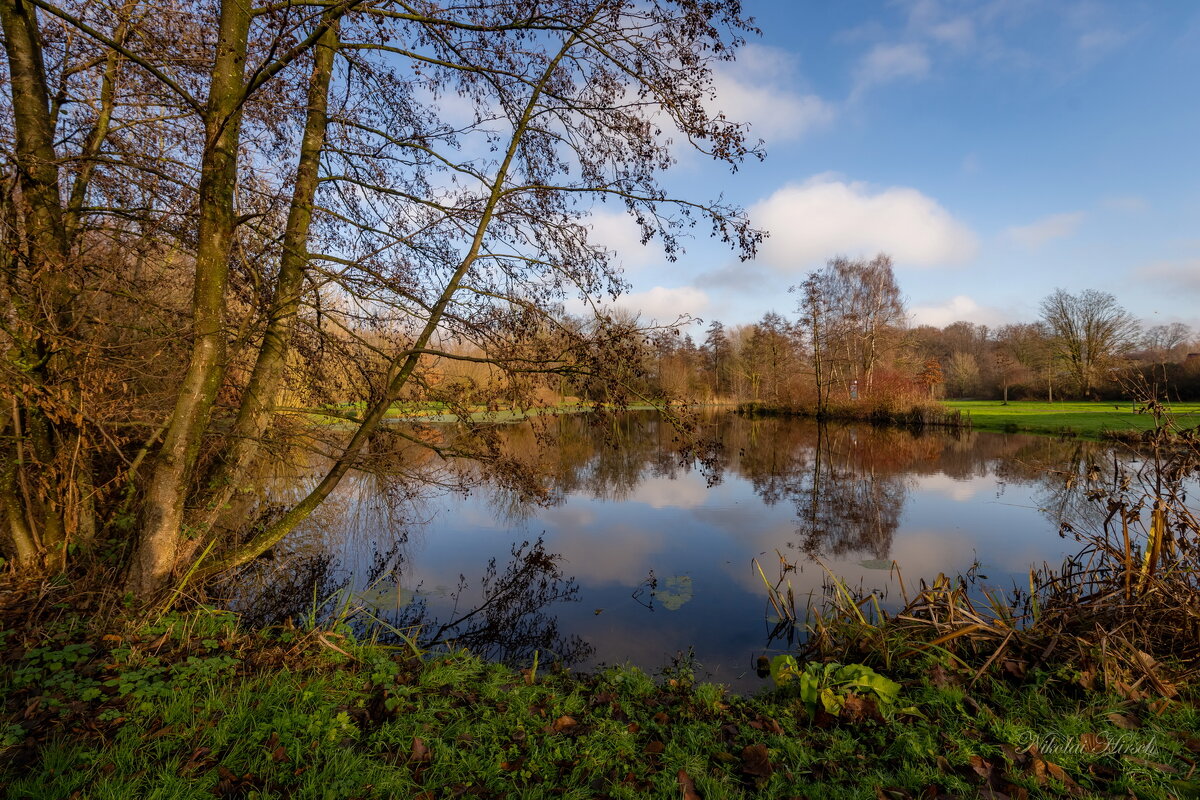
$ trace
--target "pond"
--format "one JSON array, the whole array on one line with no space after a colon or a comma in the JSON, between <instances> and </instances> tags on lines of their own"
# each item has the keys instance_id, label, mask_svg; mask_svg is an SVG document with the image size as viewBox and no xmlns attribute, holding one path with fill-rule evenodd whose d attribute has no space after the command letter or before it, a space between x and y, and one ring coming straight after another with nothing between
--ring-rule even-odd
<instances>
[{"instance_id":1,"label":"pond","mask_svg":"<svg viewBox=\"0 0 1200 800\"><path fill-rule=\"evenodd\" d=\"M758 566L773 584L786 564L798 611L828 590L830 573L863 591L878 591L886 608L895 609L920 578L971 574L976 591L1027 586L1030 566L1055 565L1079 548L1073 538L1060 536L1060 520L1098 528L1097 511L1063 479L1111 459L1109 448L1095 443L1020 435L904 430L786 418L749 419L725 412L707 415L701 428L721 447L707 460L679 455L673 429L652 412L630 412L599 431L578 415L557 417L555 444L536 438L526 424L507 425L500 436L510 452L537 458L548 476L545 496L533 503L496 484L431 466L418 490L364 475L346 482L338 496L255 571L259 590L235 605L268 621L284 615L336 615L346 608L361 608L398 629L418 625L422 643L456 641L490 657L522 664L534 656L581 670L628 661L652 671L683 659L700 675L749 692L761 684L754 670L756 658L786 649L788 642L770 638L776 622Z\"/></svg>"}]
</instances>

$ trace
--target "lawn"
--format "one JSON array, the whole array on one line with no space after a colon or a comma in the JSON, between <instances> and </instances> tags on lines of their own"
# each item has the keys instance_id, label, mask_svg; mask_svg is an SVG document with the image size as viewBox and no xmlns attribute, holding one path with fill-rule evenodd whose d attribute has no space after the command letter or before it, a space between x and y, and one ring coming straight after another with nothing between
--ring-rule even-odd
<instances>
[{"instance_id":1,"label":"lawn","mask_svg":"<svg viewBox=\"0 0 1200 800\"><path fill-rule=\"evenodd\" d=\"M1048 402L1014 401L1006 405L999 401L956 401L944 401L945 406L970 416L974 428L981 430L1015 432L1020 431L1075 435L1091 438L1100 438L1107 431L1146 430L1155 424L1151 415L1137 412L1138 405L1128 401L1114 402ZM1200 403L1181 403L1171 406L1171 412L1176 422L1189 428L1200 423Z\"/></svg>"}]
</instances>

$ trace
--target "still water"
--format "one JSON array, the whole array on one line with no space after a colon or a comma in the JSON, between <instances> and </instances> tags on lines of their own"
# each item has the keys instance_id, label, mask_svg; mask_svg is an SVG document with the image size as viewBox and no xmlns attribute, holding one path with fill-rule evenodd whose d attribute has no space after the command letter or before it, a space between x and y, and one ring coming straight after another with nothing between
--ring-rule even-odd
<instances>
[{"instance_id":1,"label":"still water","mask_svg":"<svg viewBox=\"0 0 1200 800\"><path fill-rule=\"evenodd\" d=\"M361 475L260 569L261 593L249 606L274 614L333 613L340 603L360 606L396 627L418 625L422 641L457 641L489 656L520 663L537 651L542 664L556 659L576 670L628 661L653 671L683 656L699 674L746 691L759 686L754 661L788 646L768 637L776 621L754 559L774 583L785 561L801 615L810 596L818 602L828 583L826 568L856 588L881 594L885 609L903 606L901 579L909 589L920 579L973 572L979 589L1026 586L1030 566L1056 565L1078 545L1058 534L1062 515L1085 528L1095 513L1063 478L1112 457L1102 444L1019 435L903 431L863 425L817 425L814 421L711 415L703 431L722 446L706 461L679 455L672 428L648 412L627 414L600 432L578 417L558 418L556 444L537 439L525 425L508 425L502 435L507 451L539 461L549 477L539 503L487 480L464 492L450 488L464 476L431 464L421 477L447 485L408 490Z\"/></svg>"}]
</instances>

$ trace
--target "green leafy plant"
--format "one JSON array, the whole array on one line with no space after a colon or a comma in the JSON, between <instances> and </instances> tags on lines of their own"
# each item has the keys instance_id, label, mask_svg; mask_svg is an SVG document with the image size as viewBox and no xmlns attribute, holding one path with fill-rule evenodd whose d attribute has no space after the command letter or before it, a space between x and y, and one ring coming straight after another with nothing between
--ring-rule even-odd
<instances>
[{"instance_id":1,"label":"green leafy plant","mask_svg":"<svg viewBox=\"0 0 1200 800\"><path fill-rule=\"evenodd\" d=\"M857 664L844 665L836 663L809 663L802 668L792 655L779 655L771 660L771 676L778 688L797 686L801 700L812 715L816 712L818 704L828 713L836 716L841 712L850 694L871 695L880 711L887 712L894 708L899 697L900 685L863 665Z\"/></svg>"}]
</instances>

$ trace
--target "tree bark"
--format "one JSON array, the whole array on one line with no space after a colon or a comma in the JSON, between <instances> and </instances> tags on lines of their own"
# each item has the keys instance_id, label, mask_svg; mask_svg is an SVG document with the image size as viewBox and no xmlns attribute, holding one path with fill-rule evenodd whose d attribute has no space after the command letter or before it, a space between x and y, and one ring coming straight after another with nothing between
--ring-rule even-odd
<instances>
[{"instance_id":1,"label":"tree bark","mask_svg":"<svg viewBox=\"0 0 1200 800\"><path fill-rule=\"evenodd\" d=\"M258 453L261 438L272 418L276 394L283 378L290 346L296 327L297 317L308 260L308 240L315 196L319 181L319 168L326 137L328 98L335 55L339 44L337 19L333 18L316 45L308 92L308 107L297 167L294 190L283 240L279 269L263 338L231 432L228 447L207 485L215 487L204 500L194 526L206 536L238 486L242 484L251 464Z\"/></svg>"},{"instance_id":2,"label":"tree bark","mask_svg":"<svg viewBox=\"0 0 1200 800\"><path fill-rule=\"evenodd\" d=\"M28 377L33 397L24 396L24 431L45 489L35 511L42 526L42 546L62 543L65 533L61 496L64 478L53 474L59 442L64 438L71 439L73 426L65 422L58 426L47 416L43 402L69 406L55 416L64 419L69 415L75 394L69 385L57 387L49 364L59 347L61 337L73 328L71 306L73 295L67 270L70 248L59 192L59 167L54 145L54 130L35 7L23 0L0 0L0 20L8 62L14 126L14 158L20 195L21 214L26 241L16 269L24 268L24 281L12 288L23 295L13 301L24 329L13 336L15 348L9 362Z\"/></svg>"},{"instance_id":3,"label":"tree bark","mask_svg":"<svg viewBox=\"0 0 1200 800\"><path fill-rule=\"evenodd\" d=\"M244 74L252 9L244 0L223 0L220 13L217 48L204 115L206 139L199 181L199 220L192 303L192 347L187 370L153 471L147 484L140 537L127 582L127 589L138 596L149 596L167 586L176 564L190 482L211 409L223 379L226 357L225 313L229 263L236 227L235 198L238 168L238 154L245 89Z\"/></svg>"}]
</instances>

